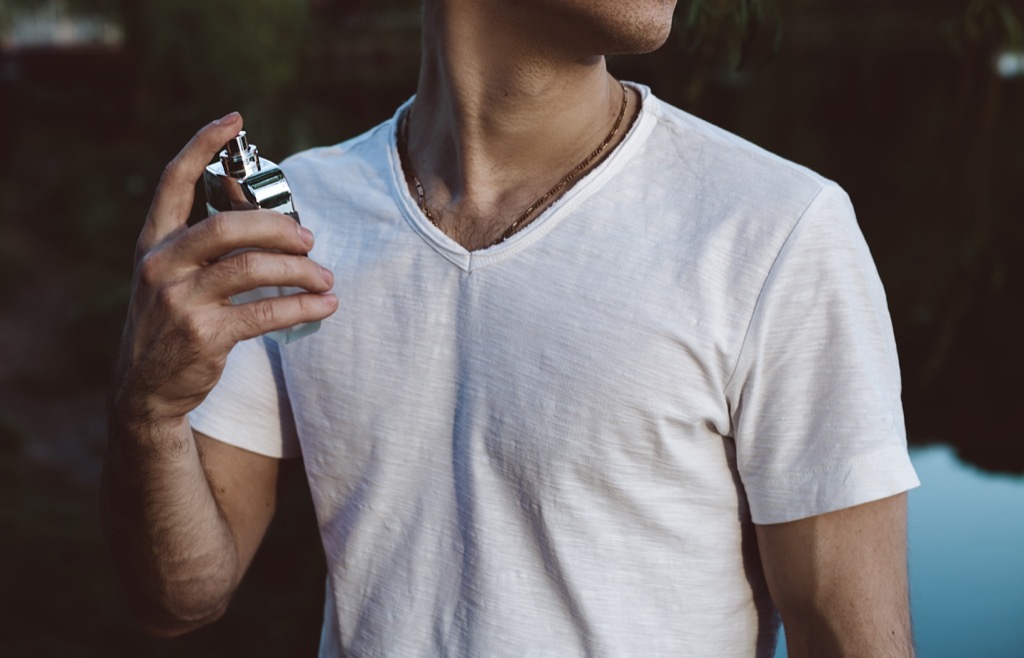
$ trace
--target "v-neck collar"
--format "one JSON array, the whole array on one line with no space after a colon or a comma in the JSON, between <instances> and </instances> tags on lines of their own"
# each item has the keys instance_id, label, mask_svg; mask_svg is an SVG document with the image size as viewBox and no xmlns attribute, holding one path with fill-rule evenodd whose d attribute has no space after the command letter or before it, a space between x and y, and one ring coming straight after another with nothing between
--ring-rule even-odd
<instances>
[{"instance_id":1,"label":"v-neck collar","mask_svg":"<svg viewBox=\"0 0 1024 658\"><path fill-rule=\"evenodd\" d=\"M401 119L416 97L411 98L400 106L391 120L388 129L389 148L388 152L393 197L409 226L436 252L464 271L468 272L503 260L534 244L552 230L582 202L592 194L601 189L606 180L620 170L642 145L656 122L648 103L655 102L646 86L625 81L627 86L637 91L640 97L640 111L623 139L606 158L527 225L501 243L479 250L468 250L438 228L423 214L408 188L398 149L398 143Z\"/></svg>"}]
</instances>

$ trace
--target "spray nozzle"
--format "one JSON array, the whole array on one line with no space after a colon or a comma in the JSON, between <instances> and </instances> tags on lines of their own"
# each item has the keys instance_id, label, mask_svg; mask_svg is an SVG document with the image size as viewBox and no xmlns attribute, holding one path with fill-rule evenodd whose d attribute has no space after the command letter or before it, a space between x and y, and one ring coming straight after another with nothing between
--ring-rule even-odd
<instances>
[{"instance_id":1,"label":"spray nozzle","mask_svg":"<svg viewBox=\"0 0 1024 658\"><path fill-rule=\"evenodd\" d=\"M255 145L249 145L246 131L240 131L238 135L230 140L220 155L221 162L225 172L232 177L240 178L261 170L258 151Z\"/></svg>"}]
</instances>

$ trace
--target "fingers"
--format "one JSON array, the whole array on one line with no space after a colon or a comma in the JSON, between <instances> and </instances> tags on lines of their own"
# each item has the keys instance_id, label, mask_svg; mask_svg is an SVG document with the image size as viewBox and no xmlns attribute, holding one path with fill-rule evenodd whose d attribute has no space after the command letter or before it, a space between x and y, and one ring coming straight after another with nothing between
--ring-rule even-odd
<instances>
[{"instance_id":1,"label":"fingers","mask_svg":"<svg viewBox=\"0 0 1024 658\"><path fill-rule=\"evenodd\" d=\"M161 178L139 246L141 251L146 251L173 232L186 224L193 202L195 184L202 174L206 166L231 138L238 134L242 126L242 118L237 112L233 112L201 129L166 167Z\"/></svg>"},{"instance_id":2,"label":"fingers","mask_svg":"<svg viewBox=\"0 0 1024 658\"><path fill-rule=\"evenodd\" d=\"M332 294L317 294L305 293L267 299L231 307L229 311L232 319L224 324L232 333L231 340L238 341L247 339L300 324L322 320L334 313L338 307L338 298Z\"/></svg>"},{"instance_id":3,"label":"fingers","mask_svg":"<svg viewBox=\"0 0 1024 658\"><path fill-rule=\"evenodd\" d=\"M306 257L264 251L248 250L236 254L205 267L197 280L197 292L204 301L222 301L232 296L264 286L301 288L313 293L323 293L329 291L333 285L334 279L330 271Z\"/></svg>"},{"instance_id":4,"label":"fingers","mask_svg":"<svg viewBox=\"0 0 1024 658\"><path fill-rule=\"evenodd\" d=\"M307 254L313 244L313 234L293 219L277 212L265 210L221 213L199 223L192 227L171 245L169 256L184 263L200 265L214 261L237 249L250 248L270 249L293 254Z\"/></svg>"}]
</instances>

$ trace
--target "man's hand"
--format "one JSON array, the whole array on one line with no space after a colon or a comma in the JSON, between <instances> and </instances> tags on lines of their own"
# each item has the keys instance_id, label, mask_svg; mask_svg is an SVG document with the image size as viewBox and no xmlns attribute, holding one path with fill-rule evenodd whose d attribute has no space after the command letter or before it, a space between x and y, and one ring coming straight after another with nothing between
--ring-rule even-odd
<instances>
[{"instance_id":1,"label":"man's hand","mask_svg":"<svg viewBox=\"0 0 1024 658\"><path fill-rule=\"evenodd\" d=\"M228 354L238 341L278 329L325 318L337 309L330 273L305 256L313 242L311 234L287 216L264 210L224 213L187 227L196 182L215 153L242 128L241 117L234 113L203 128L165 169L138 244L132 296L110 397L108 439L101 484L101 506L104 528L115 562L141 623L155 635L176 635L209 623L223 614L270 522L276 502L277 460L236 448L192 432L186 415L204 399L220 377ZM229 296L265 285L297 286L310 292L234 305Z\"/></svg>"},{"instance_id":2,"label":"man's hand","mask_svg":"<svg viewBox=\"0 0 1024 658\"><path fill-rule=\"evenodd\" d=\"M758 542L769 590L782 616L789 654L794 658L837 658L842 657L911 658L914 654L910 624L906 552L906 495L901 495L822 515L787 523L756 526Z\"/></svg>"},{"instance_id":3,"label":"man's hand","mask_svg":"<svg viewBox=\"0 0 1024 658\"><path fill-rule=\"evenodd\" d=\"M209 161L242 126L241 116L234 113L201 129L165 170L137 246L132 295L115 379L114 406L122 413L147 422L182 418L205 398L221 374L228 353L238 341L299 324L323 319L337 310L337 298L328 292L334 280L330 272L303 255L312 247L313 235L295 221L278 213L263 210L222 213L188 228L187 219L192 206L195 184ZM229 296L265 285L296 286L311 292L236 305L230 304ZM229 256L234 250L256 248Z\"/></svg>"}]
</instances>

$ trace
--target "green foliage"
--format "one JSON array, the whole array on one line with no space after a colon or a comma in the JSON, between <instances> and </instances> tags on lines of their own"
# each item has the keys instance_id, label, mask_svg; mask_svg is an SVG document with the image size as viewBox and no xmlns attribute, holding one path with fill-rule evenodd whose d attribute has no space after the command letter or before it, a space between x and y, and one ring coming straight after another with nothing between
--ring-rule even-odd
<instances>
[{"instance_id":1,"label":"green foliage","mask_svg":"<svg viewBox=\"0 0 1024 658\"><path fill-rule=\"evenodd\" d=\"M116 18L118 14L119 0L51 0L42 4L39 0L0 0L0 32L6 30L16 18L22 15L37 12L50 6L60 11L66 11L72 15L93 17L100 16Z\"/></svg>"},{"instance_id":2,"label":"green foliage","mask_svg":"<svg viewBox=\"0 0 1024 658\"><path fill-rule=\"evenodd\" d=\"M740 69L747 60L755 43L765 37L765 30L771 29L772 33L770 47L772 52L776 52L781 44L782 34L781 14L776 0L689 0L688 4L677 11L676 28L677 38L682 40L684 47L693 51L710 44L715 49L724 46L733 68Z\"/></svg>"},{"instance_id":3,"label":"green foliage","mask_svg":"<svg viewBox=\"0 0 1024 658\"><path fill-rule=\"evenodd\" d=\"M965 41L974 43L983 42L999 47L1011 49L1024 49L1024 29L1019 18L1012 7L1004 0L972 0L966 7L960 28L960 32Z\"/></svg>"},{"instance_id":4,"label":"green foliage","mask_svg":"<svg viewBox=\"0 0 1024 658\"><path fill-rule=\"evenodd\" d=\"M142 52L142 72L150 87L161 91L178 103L195 103L206 108L232 108L243 98L269 98L295 78L298 72L302 40L307 23L307 0L253 0L243 3L196 0L177 0L173 2L142 3L138 10L144 48Z\"/></svg>"}]
</instances>

